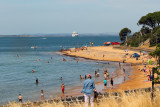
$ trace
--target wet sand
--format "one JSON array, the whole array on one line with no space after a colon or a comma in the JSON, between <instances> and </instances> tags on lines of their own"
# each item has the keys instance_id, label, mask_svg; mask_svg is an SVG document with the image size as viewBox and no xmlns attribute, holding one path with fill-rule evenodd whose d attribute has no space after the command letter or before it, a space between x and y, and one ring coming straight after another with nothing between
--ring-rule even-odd
<instances>
[{"instance_id":1,"label":"wet sand","mask_svg":"<svg viewBox=\"0 0 160 107\"><path fill-rule=\"evenodd\" d=\"M132 69L129 69L125 71L126 73L133 69L132 75L124 75L124 73L122 73L122 69L123 67L126 68L126 66L123 66L121 69L117 70L118 76L115 78L129 78L127 81L127 79L121 84L115 86L114 89L110 89L110 87L107 88L107 90L103 90L104 87L103 82L95 83L98 91L107 92L115 91L119 91L131 89L143 88L147 87L151 87L151 81L148 81L148 78L142 70L142 72L139 70L143 69L144 64L147 62L148 58L148 54L147 54L143 56L141 52L141 54L140 59L139 57L137 61L136 58L132 58L131 56L133 53L137 53L140 54L139 51L131 50L126 50L117 48L113 48L112 46L107 47L103 46L99 46L97 47L87 47L87 50L76 50L76 52L66 51L62 51L65 55L75 57L80 57L88 59L97 60L108 61L117 62L121 62L125 61L125 63L130 64L132 65ZM70 92L66 92L65 96L66 95L68 96L72 96L83 95L79 92L82 88L82 86L80 86L73 89L72 88ZM147 65L147 71L149 71L149 67L150 67L154 67L150 65L150 66ZM156 61L154 60L156 59L152 58L153 63ZM111 84L109 80L107 84Z\"/></svg>"}]
</instances>

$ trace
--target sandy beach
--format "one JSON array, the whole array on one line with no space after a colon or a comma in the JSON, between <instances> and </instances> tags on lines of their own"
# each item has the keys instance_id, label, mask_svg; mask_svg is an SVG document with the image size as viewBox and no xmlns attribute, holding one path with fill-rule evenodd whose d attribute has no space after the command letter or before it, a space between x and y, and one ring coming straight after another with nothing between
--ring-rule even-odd
<instances>
[{"instance_id":1,"label":"sandy beach","mask_svg":"<svg viewBox=\"0 0 160 107\"><path fill-rule=\"evenodd\" d=\"M146 65L146 69L147 73L144 73L142 70L144 66L144 64L146 64L149 57L147 52L145 52L144 56L141 49L141 52L136 50L129 50L117 48L115 48L111 46L108 47L104 46L99 46L97 47L87 47L87 50L79 50L79 49L74 52L72 50L72 52L68 50L69 51L61 51L66 55L76 57L80 57L88 59L98 60L107 61L126 63L129 63L133 66L131 66L133 69L132 75L128 75L129 80L127 80L121 84L117 86L115 87L117 88L111 89L103 90L103 92L118 91L122 90L135 89L140 88L151 87L151 81L148 81L149 69L151 67L153 67L153 65ZM137 53L141 55L139 59L138 57L138 61L136 58L132 58L131 56L133 53ZM103 80L100 84L96 84L96 87L103 87ZM119 75L124 76L121 70L119 70ZM155 59L153 58L151 58L152 62L155 63ZM73 95L77 95L79 94L75 92L77 91L72 92L74 93ZM125 66L121 66L121 69L125 68ZM77 90L78 88L82 88L83 87L79 87L74 90ZM66 94L68 95L72 95L71 93ZM124 71L127 72L131 72L129 71ZM147 47L146 50L148 49Z\"/></svg>"}]
</instances>

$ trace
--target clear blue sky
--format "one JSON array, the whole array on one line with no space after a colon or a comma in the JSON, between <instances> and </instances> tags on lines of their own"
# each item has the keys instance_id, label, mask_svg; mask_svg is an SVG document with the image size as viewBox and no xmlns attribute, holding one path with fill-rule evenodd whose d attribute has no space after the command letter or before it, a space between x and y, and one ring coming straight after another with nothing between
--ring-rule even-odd
<instances>
[{"instance_id":1,"label":"clear blue sky","mask_svg":"<svg viewBox=\"0 0 160 107\"><path fill-rule=\"evenodd\" d=\"M118 33L122 28L126 27L130 28L133 32L138 31L140 27L137 26L137 23L141 16L145 15L150 12L160 11L160 0L0 0L0 35L7 34L24 34L47 33L70 33L74 31L78 31L80 33Z\"/></svg>"}]
</instances>

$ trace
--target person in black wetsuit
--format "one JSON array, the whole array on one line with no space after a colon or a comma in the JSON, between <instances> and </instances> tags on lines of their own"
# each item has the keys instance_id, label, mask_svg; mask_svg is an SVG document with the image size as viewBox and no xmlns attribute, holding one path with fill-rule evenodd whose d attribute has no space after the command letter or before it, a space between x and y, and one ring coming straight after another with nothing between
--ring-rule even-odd
<instances>
[{"instance_id":1,"label":"person in black wetsuit","mask_svg":"<svg viewBox=\"0 0 160 107\"><path fill-rule=\"evenodd\" d=\"M112 77L110 83L111 81L111 89L113 89L113 80Z\"/></svg>"},{"instance_id":2,"label":"person in black wetsuit","mask_svg":"<svg viewBox=\"0 0 160 107\"><path fill-rule=\"evenodd\" d=\"M38 79L39 78L36 78L36 82L37 86L39 82Z\"/></svg>"}]
</instances>

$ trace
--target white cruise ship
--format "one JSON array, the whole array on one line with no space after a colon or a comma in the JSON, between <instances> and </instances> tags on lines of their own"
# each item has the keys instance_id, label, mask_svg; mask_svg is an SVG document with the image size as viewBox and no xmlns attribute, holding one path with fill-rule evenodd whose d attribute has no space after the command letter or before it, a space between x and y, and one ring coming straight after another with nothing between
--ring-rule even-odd
<instances>
[{"instance_id":1,"label":"white cruise ship","mask_svg":"<svg viewBox=\"0 0 160 107\"><path fill-rule=\"evenodd\" d=\"M77 37L79 35L78 32L73 32L72 35L72 37Z\"/></svg>"}]
</instances>

